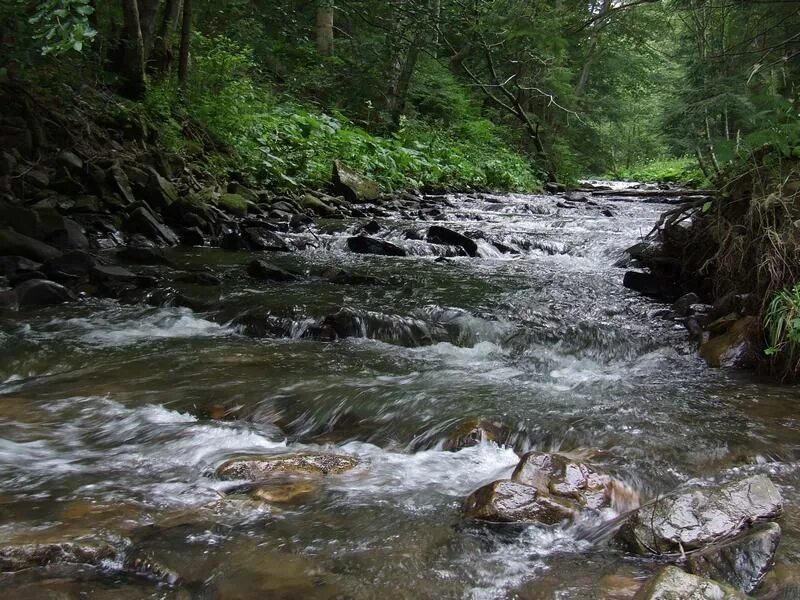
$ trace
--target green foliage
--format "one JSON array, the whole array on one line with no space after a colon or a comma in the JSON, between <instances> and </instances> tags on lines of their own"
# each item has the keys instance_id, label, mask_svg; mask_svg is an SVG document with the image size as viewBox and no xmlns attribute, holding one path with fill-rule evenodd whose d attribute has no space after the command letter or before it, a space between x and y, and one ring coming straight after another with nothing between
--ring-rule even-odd
<instances>
[{"instance_id":1,"label":"green foliage","mask_svg":"<svg viewBox=\"0 0 800 600\"><path fill-rule=\"evenodd\" d=\"M661 182L678 183L696 186L701 186L708 183L699 166L696 159L691 157L680 157L682 158L660 159L651 161L644 164L635 165L629 168L618 169L609 174L609 178L625 181L648 182Z\"/></svg>"},{"instance_id":2,"label":"green foliage","mask_svg":"<svg viewBox=\"0 0 800 600\"><path fill-rule=\"evenodd\" d=\"M96 36L97 32L89 23L89 18L94 12L91 0L46 0L37 4L35 13L29 19L29 23L34 26L36 30L34 37L41 46L41 54L58 56L71 51L81 52L85 46Z\"/></svg>"},{"instance_id":3,"label":"green foliage","mask_svg":"<svg viewBox=\"0 0 800 600\"><path fill-rule=\"evenodd\" d=\"M764 319L764 324L767 335L769 346L765 351L768 356L773 356L783 353L796 360L800 354L800 283L790 290L783 290L776 293L768 306Z\"/></svg>"}]
</instances>

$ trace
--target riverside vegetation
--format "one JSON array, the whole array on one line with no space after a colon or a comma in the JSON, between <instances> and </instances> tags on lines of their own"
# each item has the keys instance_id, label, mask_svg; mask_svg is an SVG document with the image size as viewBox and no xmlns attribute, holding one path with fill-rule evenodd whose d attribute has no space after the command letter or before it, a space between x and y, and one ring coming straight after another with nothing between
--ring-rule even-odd
<instances>
[{"instance_id":1,"label":"riverside vegetation","mask_svg":"<svg viewBox=\"0 0 800 600\"><path fill-rule=\"evenodd\" d=\"M797 80L800 2L685 0L476 0L312 1L20 0L0 6L0 474L0 506L7 524L0 532L0 590L21 597L332 597L695 598L794 597L800 578L800 532L792 511L800 500L792 390L697 367L696 348L710 366L756 368L788 383L800 375L800 150Z\"/></svg>"}]
</instances>

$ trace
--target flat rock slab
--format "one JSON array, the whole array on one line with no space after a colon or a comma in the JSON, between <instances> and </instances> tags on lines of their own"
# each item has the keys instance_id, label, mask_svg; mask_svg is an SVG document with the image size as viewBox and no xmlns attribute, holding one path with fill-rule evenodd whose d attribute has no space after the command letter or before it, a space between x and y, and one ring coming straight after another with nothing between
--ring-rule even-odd
<instances>
[{"instance_id":1,"label":"flat rock slab","mask_svg":"<svg viewBox=\"0 0 800 600\"><path fill-rule=\"evenodd\" d=\"M617 533L617 540L632 551L641 554L675 554L701 548L736 535L756 521L775 518L782 513L782 497L776 486L765 475L757 475L741 481L717 488L705 488L659 498L632 512L627 518Z\"/></svg>"},{"instance_id":2,"label":"flat rock slab","mask_svg":"<svg viewBox=\"0 0 800 600\"><path fill-rule=\"evenodd\" d=\"M269 478L276 475L291 475L318 476L344 473L358 466L360 462L355 456L318 453L300 453L294 454L251 456L235 458L227 461L218 468L216 474L221 479L236 479L256 481Z\"/></svg>"},{"instance_id":3,"label":"flat rock slab","mask_svg":"<svg viewBox=\"0 0 800 600\"><path fill-rule=\"evenodd\" d=\"M746 600L745 595L723 584L689 574L676 567L671 566L663 569L637 592L633 600Z\"/></svg>"},{"instance_id":4,"label":"flat rock slab","mask_svg":"<svg viewBox=\"0 0 800 600\"><path fill-rule=\"evenodd\" d=\"M776 523L765 523L726 543L712 546L702 551L689 555L687 562L688 570L693 574L726 583L748 594L754 591L764 579L773 563L774 555L781 537L781 527Z\"/></svg>"}]
</instances>

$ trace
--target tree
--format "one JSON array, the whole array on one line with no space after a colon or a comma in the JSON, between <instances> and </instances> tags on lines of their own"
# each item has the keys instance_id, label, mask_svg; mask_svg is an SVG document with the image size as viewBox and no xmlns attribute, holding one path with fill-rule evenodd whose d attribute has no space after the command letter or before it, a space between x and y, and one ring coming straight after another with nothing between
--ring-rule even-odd
<instances>
[{"instance_id":1,"label":"tree","mask_svg":"<svg viewBox=\"0 0 800 600\"><path fill-rule=\"evenodd\" d=\"M316 14L316 44L318 52L324 56L329 56L333 54L334 44L334 0L318 0L318 4Z\"/></svg>"}]
</instances>

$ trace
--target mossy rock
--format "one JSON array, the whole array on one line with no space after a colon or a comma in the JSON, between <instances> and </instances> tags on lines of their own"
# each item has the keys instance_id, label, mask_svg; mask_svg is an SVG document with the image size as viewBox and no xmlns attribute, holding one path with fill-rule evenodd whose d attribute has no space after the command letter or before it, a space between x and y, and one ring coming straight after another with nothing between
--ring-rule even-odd
<instances>
[{"instance_id":1,"label":"mossy rock","mask_svg":"<svg viewBox=\"0 0 800 600\"><path fill-rule=\"evenodd\" d=\"M233 193L223 193L215 201L218 206L236 216L243 217L247 215L248 207L246 199L242 195Z\"/></svg>"},{"instance_id":2,"label":"mossy rock","mask_svg":"<svg viewBox=\"0 0 800 600\"><path fill-rule=\"evenodd\" d=\"M350 202L355 203L371 202L377 200L380 194L380 189L378 184L374 181L364 176L357 173L337 160L333 166L333 184L335 192L342 195Z\"/></svg>"}]
</instances>

